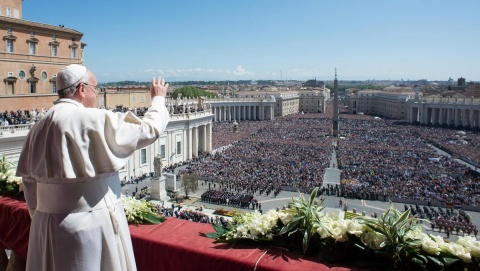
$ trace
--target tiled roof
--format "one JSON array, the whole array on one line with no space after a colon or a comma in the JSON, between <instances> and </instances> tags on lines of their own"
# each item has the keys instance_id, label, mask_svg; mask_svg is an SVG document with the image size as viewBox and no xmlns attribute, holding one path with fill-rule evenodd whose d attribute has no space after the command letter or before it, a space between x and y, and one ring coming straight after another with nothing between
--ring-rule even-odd
<instances>
[{"instance_id":1,"label":"tiled roof","mask_svg":"<svg viewBox=\"0 0 480 271\"><path fill-rule=\"evenodd\" d=\"M52 30L61 32L74 34L83 36L83 33L80 32L76 30L59 26L55 26L47 24L34 22L25 20L8 17L2 16L0 16L0 22L3 23L9 23L21 25L25 26L34 27Z\"/></svg>"}]
</instances>

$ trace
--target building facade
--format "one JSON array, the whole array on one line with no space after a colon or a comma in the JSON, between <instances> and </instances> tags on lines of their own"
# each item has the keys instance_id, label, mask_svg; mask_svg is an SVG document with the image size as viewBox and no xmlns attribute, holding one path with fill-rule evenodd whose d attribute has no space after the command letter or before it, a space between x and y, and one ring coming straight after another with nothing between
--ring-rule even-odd
<instances>
[{"instance_id":1,"label":"building facade","mask_svg":"<svg viewBox=\"0 0 480 271\"><path fill-rule=\"evenodd\" d=\"M300 108L299 107L299 97L298 92L294 91L286 91L282 92L276 91L273 89L269 91L256 92L258 91L253 91L237 92L235 95L236 98L268 98L275 101L274 109L274 116L282 116L299 113Z\"/></svg>"},{"instance_id":2,"label":"building facade","mask_svg":"<svg viewBox=\"0 0 480 271\"><path fill-rule=\"evenodd\" d=\"M133 153L124 167L119 170L119 175L123 181L135 176L140 176L147 173L154 172L154 158L158 155L160 156L163 166L167 166L191 159L199 154L199 152L212 152L212 124L213 116L210 109L206 109L201 111L180 113L181 114L170 114L170 120L164 132L154 143ZM5 155L12 162L17 163L28 132L32 124L8 126L0 126L0 152Z\"/></svg>"},{"instance_id":3,"label":"building facade","mask_svg":"<svg viewBox=\"0 0 480 271\"><path fill-rule=\"evenodd\" d=\"M429 125L449 126L459 128L469 128L476 129L480 128L480 100L472 97L470 98L439 98L435 97L427 98L422 98L418 96L407 102L407 114L406 119L408 123L415 123Z\"/></svg>"},{"instance_id":4,"label":"building facade","mask_svg":"<svg viewBox=\"0 0 480 271\"><path fill-rule=\"evenodd\" d=\"M274 110L275 106L275 98L271 96L266 97L262 97L224 98L209 98L205 101L212 109L213 121L256 120L274 120L275 114Z\"/></svg>"},{"instance_id":5,"label":"building facade","mask_svg":"<svg viewBox=\"0 0 480 271\"><path fill-rule=\"evenodd\" d=\"M358 114L375 115L393 119L402 120L406 119L406 102L413 98L415 94L413 88L387 87L383 91L375 90L347 90L347 95L346 99L348 107L348 112L352 114Z\"/></svg>"},{"instance_id":6,"label":"building facade","mask_svg":"<svg viewBox=\"0 0 480 271\"><path fill-rule=\"evenodd\" d=\"M0 33L2 40L0 47L0 78L3 82L0 86L0 107L8 103L8 108L31 109L33 104L38 108L45 107L49 108L53 101L57 99L56 90L56 75L61 68L70 64L83 64L84 49L86 45L81 40L84 34L79 31L61 26L56 26L23 20L22 15L22 0L2 0L0 4ZM21 96L23 101L30 106L23 108L17 101L13 96Z\"/></svg>"},{"instance_id":7,"label":"building facade","mask_svg":"<svg viewBox=\"0 0 480 271\"><path fill-rule=\"evenodd\" d=\"M305 113L324 113L326 108L325 101L326 101L324 93L318 90L300 90L302 91L298 91L299 99L299 111Z\"/></svg>"}]
</instances>

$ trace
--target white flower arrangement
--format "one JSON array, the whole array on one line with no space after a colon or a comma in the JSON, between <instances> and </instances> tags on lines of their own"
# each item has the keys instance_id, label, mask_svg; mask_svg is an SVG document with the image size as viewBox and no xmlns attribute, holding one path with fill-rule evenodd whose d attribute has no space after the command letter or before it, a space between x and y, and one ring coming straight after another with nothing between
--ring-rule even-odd
<instances>
[{"instance_id":1,"label":"white flower arrangement","mask_svg":"<svg viewBox=\"0 0 480 271\"><path fill-rule=\"evenodd\" d=\"M230 240L234 239L243 238L255 240L271 240L273 237L273 227L276 225L279 218L279 214L274 210L269 210L266 214L262 215L258 212L248 213L241 215L242 223L237 227L233 230L227 233L224 240Z\"/></svg>"},{"instance_id":2,"label":"white flower arrangement","mask_svg":"<svg viewBox=\"0 0 480 271\"><path fill-rule=\"evenodd\" d=\"M124 209L125 214L128 222L138 224L150 223L154 224L158 224L166 220L165 218L160 216L156 213L157 208L154 203L149 202L144 199L138 200L132 197L123 195L121 197Z\"/></svg>"},{"instance_id":3,"label":"white flower arrangement","mask_svg":"<svg viewBox=\"0 0 480 271\"><path fill-rule=\"evenodd\" d=\"M450 242L442 237L424 233L418 219L411 216L409 210L402 213L391 206L386 213L377 218L365 217L350 213L343 215L322 212L323 208L313 204L313 199L316 195L315 189L310 200L305 200L302 196L297 200L292 199L292 208L277 212L272 210L263 215L256 213L243 213L234 217L233 226L225 227L214 226L216 232L204 234L218 242L229 242L243 240L265 241L291 248L292 235L300 233L302 238L296 239L304 244L296 247L304 253L312 250L315 255L326 261L333 259L338 262L344 261L348 264L383 268L399 270L480 270L480 242L471 236L461 237L455 242ZM352 259L352 255L358 255L357 259ZM311 247L305 245L313 242ZM291 242L280 242L287 239Z\"/></svg>"},{"instance_id":4,"label":"white flower arrangement","mask_svg":"<svg viewBox=\"0 0 480 271\"><path fill-rule=\"evenodd\" d=\"M16 168L14 164L7 160L6 156L4 154L0 161L0 195L15 195L20 194L23 190L22 182L22 178L15 176Z\"/></svg>"}]
</instances>

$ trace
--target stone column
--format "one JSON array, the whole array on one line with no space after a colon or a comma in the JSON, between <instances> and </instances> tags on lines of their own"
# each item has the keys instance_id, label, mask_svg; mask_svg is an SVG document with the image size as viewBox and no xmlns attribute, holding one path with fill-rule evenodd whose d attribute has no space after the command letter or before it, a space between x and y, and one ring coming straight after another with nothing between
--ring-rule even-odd
<instances>
[{"instance_id":1,"label":"stone column","mask_svg":"<svg viewBox=\"0 0 480 271\"><path fill-rule=\"evenodd\" d=\"M192 130L193 136L193 156L197 157L198 155L198 128L196 127L194 127L192 128L193 132Z\"/></svg>"},{"instance_id":2,"label":"stone column","mask_svg":"<svg viewBox=\"0 0 480 271\"><path fill-rule=\"evenodd\" d=\"M193 128L190 127L188 130L188 145L187 156L186 154L187 159L192 159L193 149Z\"/></svg>"},{"instance_id":3,"label":"stone column","mask_svg":"<svg viewBox=\"0 0 480 271\"><path fill-rule=\"evenodd\" d=\"M209 122L206 126L206 145L206 150L207 152L211 152L213 147L212 146L212 124L210 123Z\"/></svg>"},{"instance_id":4,"label":"stone column","mask_svg":"<svg viewBox=\"0 0 480 271\"><path fill-rule=\"evenodd\" d=\"M439 108L439 125L443 125L444 121L444 108Z\"/></svg>"},{"instance_id":5,"label":"stone column","mask_svg":"<svg viewBox=\"0 0 480 271\"><path fill-rule=\"evenodd\" d=\"M257 106L255 106L257 105L253 106L253 119L256 120L257 120L256 111Z\"/></svg>"},{"instance_id":6,"label":"stone column","mask_svg":"<svg viewBox=\"0 0 480 271\"><path fill-rule=\"evenodd\" d=\"M201 135L202 133L201 140L201 150L204 152L208 151L207 150L207 129L206 125L202 125L201 128Z\"/></svg>"},{"instance_id":7,"label":"stone column","mask_svg":"<svg viewBox=\"0 0 480 271\"><path fill-rule=\"evenodd\" d=\"M459 109L454 109L454 126L457 127L459 126L460 116L460 114Z\"/></svg>"},{"instance_id":8,"label":"stone column","mask_svg":"<svg viewBox=\"0 0 480 271\"><path fill-rule=\"evenodd\" d=\"M421 123L423 124L427 124L427 109L424 105L422 108L422 114Z\"/></svg>"},{"instance_id":9,"label":"stone column","mask_svg":"<svg viewBox=\"0 0 480 271\"><path fill-rule=\"evenodd\" d=\"M470 128L473 128L475 124L474 119L474 112L473 107L470 107L469 116L469 120Z\"/></svg>"},{"instance_id":10,"label":"stone column","mask_svg":"<svg viewBox=\"0 0 480 271\"><path fill-rule=\"evenodd\" d=\"M447 110L447 120L446 124L449 126L451 125L452 115L452 109L450 108L445 109Z\"/></svg>"}]
</instances>

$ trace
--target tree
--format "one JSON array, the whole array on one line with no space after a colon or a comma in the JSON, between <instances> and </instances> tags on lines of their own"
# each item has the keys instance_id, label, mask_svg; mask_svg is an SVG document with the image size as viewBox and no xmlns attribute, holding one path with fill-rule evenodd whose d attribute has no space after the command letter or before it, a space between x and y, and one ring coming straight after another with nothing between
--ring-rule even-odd
<instances>
[{"instance_id":1,"label":"tree","mask_svg":"<svg viewBox=\"0 0 480 271\"><path fill-rule=\"evenodd\" d=\"M218 94L199 89L195 87L191 86L185 86L175 89L171 96L174 100L175 99L177 98L179 94L182 94L182 98L189 98L206 97L217 98Z\"/></svg>"},{"instance_id":2,"label":"tree","mask_svg":"<svg viewBox=\"0 0 480 271\"><path fill-rule=\"evenodd\" d=\"M182 178L182 186L185 193L185 198L189 198L188 195L191 192L196 192L198 189L198 180L199 176L195 174L191 175L182 175L181 180Z\"/></svg>"}]
</instances>

